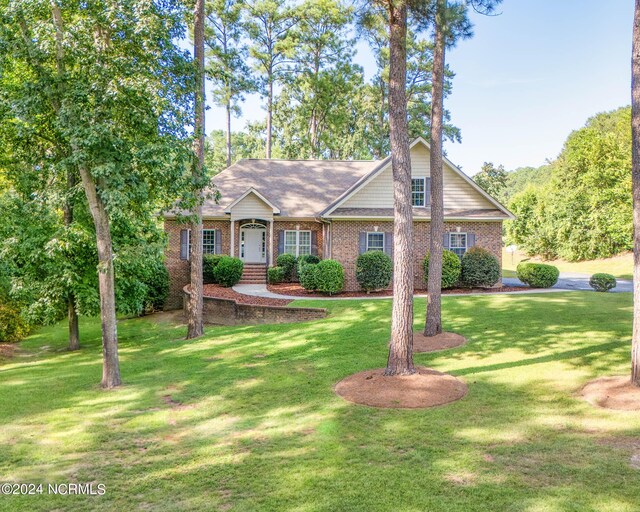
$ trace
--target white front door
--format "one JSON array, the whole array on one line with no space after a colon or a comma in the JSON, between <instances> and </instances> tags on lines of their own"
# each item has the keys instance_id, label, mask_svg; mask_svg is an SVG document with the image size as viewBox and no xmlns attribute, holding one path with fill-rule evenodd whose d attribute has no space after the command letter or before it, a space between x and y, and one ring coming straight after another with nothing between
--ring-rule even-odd
<instances>
[{"instance_id":1,"label":"white front door","mask_svg":"<svg viewBox=\"0 0 640 512\"><path fill-rule=\"evenodd\" d=\"M263 226L259 227L241 228L241 235L240 256L243 261L249 263L266 263L266 229Z\"/></svg>"}]
</instances>

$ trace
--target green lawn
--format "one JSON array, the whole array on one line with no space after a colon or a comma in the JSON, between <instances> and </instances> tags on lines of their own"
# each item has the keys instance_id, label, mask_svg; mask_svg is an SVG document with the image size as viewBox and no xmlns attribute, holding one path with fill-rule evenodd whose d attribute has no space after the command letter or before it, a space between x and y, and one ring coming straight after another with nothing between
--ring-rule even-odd
<instances>
[{"instance_id":1,"label":"green lawn","mask_svg":"<svg viewBox=\"0 0 640 512\"><path fill-rule=\"evenodd\" d=\"M374 511L527 511L637 511L640 506L640 469L633 469L629 459L640 450L640 413L609 411L595 408L575 397L576 390L595 376L627 373L632 315L631 294L576 293L542 295L443 297L446 327L468 336L469 343L460 349L416 356L416 362L455 374L469 383L469 394L460 402L429 410L379 410L346 403L332 392L332 386L347 374L385 365L390 313L390 300L298 302L330 308L329 320L294 325L209 328L204 339L184 342L185 328L157 318L120 321L121 365L125 385L117 391L100 391L101 357L98 320L82 321L83 349L77 353L65 352L65 324L43 329L21 345L22 355L0 365L0 481L93 482L107 485L105 497L50 496L0 497L0 510L73 510ZM416 300L416 325L420 324L425 302Z\"/></svg>"},{"instance_id":2,"label":"green lawn","mask_svg":"<svg viewBox=\"0 0 640 512\"><path fill-rule=\"evenodd\" d=\"M633 275L633 253L629 252L610 258L601 259L578 262L569 262L562 260L543 261L538 258L530 258L521 252L509 253L503 248L502 258L503 264L503 277L516 277L516 266L524 259L529 258L529 261L547 263L556 266L562 272L571 272L587 274L601 273L609 273L620 279L626 279L631 280Z\"/></svg>"}]
</instances>

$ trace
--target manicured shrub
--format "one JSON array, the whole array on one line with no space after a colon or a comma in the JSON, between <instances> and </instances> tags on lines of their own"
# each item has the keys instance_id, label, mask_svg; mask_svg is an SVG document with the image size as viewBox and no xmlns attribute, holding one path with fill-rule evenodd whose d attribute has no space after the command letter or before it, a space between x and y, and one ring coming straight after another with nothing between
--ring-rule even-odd
<instances>
[{"instance_id":1,"label":"manicured shrub","mask_svg":"<svg viewBox=\"0 0 640 512\"><path fill-rule=\"evenodd\" d=\"M499 262L497 258L487 250L477 247L471 247L464 255L461 262L461 278L464 285L472 287L490 287L497 283L500 278L501 271Z\"/></svg>"},{"instance_id":2,"label":"manicured shrub","mask_svg":"<svg viewBox=\"0 0 640 512\"><path fill-rule=\"evenodd\" d=\"M243 270L243 263L239 258L235 258L228 256L221 256L213 272L214 282L222 286L227 287L233 286L239 282L242 276Z\"/></svg>"},{"instance_id":3,"label":"manicured shrub","mask_svg":"<svg viewBox=\"0 0 640 512\"><path fill-rule=\"evenodd\" d=\"M285 281L290 282L294 279L295 275L296 263L296 257L290 254L282 254L277 257L276 261L277 267L273 267L276 268L278 267L282 268L284 275L280 282Z\"/></svg>"},{"instance_id":4,"label":"manicured shrub","mask_svg":"<svg viewBox=\"0 0 640 512\"><path fill-rule=\"evenodd\" d=\"M144 283L147 288L144 306L144 311L148 313L156 311L161 311L163 308L169 293L169 274L165 266L162 261L156 260L152 266L153 267L145 278Z\"/></svg>"},{"instance_id":5,"label":"manicured shrub","mask_svg":"<svg viewBox=\"0 0 640 512\"><path fill-rule=\"evenodd\" d=\"M613 275L605 273L596 273L591 276L589 283L592 288L596 291L601 292L606 292L616 287L617 283L616 279Z\"/></svg>"},{"instance_id":6,"label":"manicured shrub","mask_svg":"<svg viewBox=\"0 0 640 512\"><path fill-rule=\"evenodd\" d=\"M284 268L280 266L276 266L268 268L267 273L268 282L271 284L278 284L284 282L286 273Z\"/></svg>"},{"instance_id":7,"label":"manicured shrub","mask_svg":"<svg viewBox=\"0 0 640 512\"><path fill-rule=\"evenodd\" d=\"M317 264L320 262L320 258L318 256L312 255L302 255L304 256L300 256L297 260L297 269L299 273L301 267L307 264Z\"/></svg>"},{"instance_id":8,"label":"manicured shrub","mask_svg":"<svg viewBox=\"0 0 640 512\"><path fill-rule=\"evenodd\" d=\"M210 284L215 283L215 269L223 255L205 254L203 257L203 280L205 284Z\"/></svg>"},{"instance_id":9,"label":"manicured shrub","mask_svg":"<svg viewBox=\"0 0 640 512\"><path fill-rule=\"evenodd\" d=\"M361 288L368 292L374 290L384 289L388 287L391 281L393 268L392 260L388 255L381 251L368 251L359 255L356 262L356 278Z\"/></svg>"},{"instance_id":10,"label":"manicured shrub","mask_svg":"<svg viewBox=\"0 0 640 512\"><path fill-rule=\"evenodd\" d=\"M526 262L528 263L521 263L518 265L516 270L518 279L529 286L537 288L549 288L556 284L559 276L559 271L556 267L551 265Z\"/></svg>"},{"instance_id":11,"label":"manicured shrub","mask_svg":"<svg viewBox=\"0 0 640 512\"><path fill-rule=\"evenodd\" d=\"M8 304L0 303L0 342L6 342L10 343L19 341L28 334L28 327L20 315L19 310Z\"/></svg>"},{"instance_id":12,"label":"manicured shrub","mask_svg":"<svg viewBox=\"0 0 640 512\"><path fill-rule=\"evenodd\" d=\"M324 293L333 294L340 292L344 287L344 271L343 267L339 262L329 259L320 261L317 265L306 265L309 266L315 267L315 282L316 290Z\"/></svg>"},{"instance_id":13,"label":"manicured shrub","mask_svg":"<svg viewBox=\"0 0 640 512\"><path fill-rule=\"evenodd\" d=\"M442 278L441 285L442 289L450 288L456 285L460 278L462 267L461 260L454 252L447 250L443 250ZM427 253L423 261L424 277L425 283L428 283L430 253Z\"/></svg>"},{"instance_id":14,"label":"manicured shrub","mask_svg":"<svg viewBox=\"0 0 640 512\"><path fill-rule=\"evenodd\" d=\"M318 264L309 263L298 266L298 276L300 284L304 289L309 291L313 291L317 289L317 276L318 274L317 270Z\"/></svg>"}]
</instances>

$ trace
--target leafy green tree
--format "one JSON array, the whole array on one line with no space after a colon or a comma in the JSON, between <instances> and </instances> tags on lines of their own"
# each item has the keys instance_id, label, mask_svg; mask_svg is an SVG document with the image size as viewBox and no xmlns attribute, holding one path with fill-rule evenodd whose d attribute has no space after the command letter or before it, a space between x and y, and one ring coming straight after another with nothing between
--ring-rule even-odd
<instances>
[{"instance_id":1,"label":"leafy green tree","mask_svg":"<svg viewBox=\"0 0 640 512\"><path fill-rule=\"evenodd\" d=\"M513 196L509 204L519 218L507 224L507 235L512 242L518 244L527 254L553 258L560 257L570 261L608 257L633 248L632 204L631 192L631 110L627 107L610 112L599 114L589 119L584 127L573 132L568 138L559 157L549 165L551 178L540 186L531 188Z\"/></svg>"},{"instance_id":2,"label":"leafy green tree","mask_svg":"<svg viewBox=\"0 0 640 512\"><path fill-rule=\"evenodd\" d=\"M231 132L231 149L232 147L231 160L232 164L241 159L254 158L262 158L264 155L264 141L261 128L248 125L246 131ZM208 135L205 144L205 167L209 176L213 176L227 167L225 152L227 141L226 133L222 130L212 130Z\"/></svg>"},{"instance_id":3,"label":"leafy green tree","mask_svg":"<svg viewBox=\"0 0 640 512\"><path fill-rule=\"evenodd\" d=\"M249 49L250 56L259 75L257 82L259 92L266 101L267 118L266 123L266 158L271 158L273 141L273 114L274 86L282 82L295 46L294 32L292 28L299 22L299 11L288 4L286 0L248 0L246 15L246 29L251 42Z\"/></svg>"},{"instance_id":4,"label":"leafy green tree","mask_svg":"<svg viewBox=\"0 0 640 512\"><path fill-rule=\"evenodd\" d=\"M486 192L496 198L501 199L506 188L507 173L502 165L496 166L490 162L485 162L482 166L480 172L473 176L474 182L482 188Z\"/></svg>"},{"instance_id":5,"label":"leafy green tree","mask_svg":"<svg viewBox=\"0 0 640 512\"><path fill-rule=\"evenodd\" d=\"M367 143L374 158L385 158L389 152L388 93L389 53L384 11L374 5L360 13L357 20L359 32L369 44L376 60L377 71L367 92L368 103L362 107L360 124L366 124ZM423 38L414 30L408 29L406 42L407 62L407 94L408 126L410 138L424 137L428 140L431 136L431 107L433 56L433 43ZM460 130L450 124L450 113L443 108L443 137L448 140L460 142L461 138ZM453 72L445 66L443 97L448 96L452 89Z\"/></svg>"},{"instance_id":6,"label":"leafy green tree","mask_svg":"<svg viewBox=\"0 0 640 512\"><path fill-rule=\"evenodd\" d=\"M91 218L97 252L97 273L103 334L103 387L110 388L120 384L117 338L113 224L130 215L149 216L150 206L171 205L183 190L184 169L192 157L187 144L193 73L192 63L175 42L184 32L184 8L180 2L165 1L162 6L140 0L97 0L89 3L76 1L59 4L43 0L7 4L0 18L0 53L2 132L23 155L30 146L33 162L27 166L37 176L42 169L57 182L71 170L78 172Z\"/></svg>"},{"instance_id":7,"label":"leafy green tree","mask_svg":"<svg viewBox=\"0 0 640 512\"><path fill-rule=\"evenodd\" d=\"M522 191L531 185L536 186L544 186L551 178L552 167L548 163L539 167L521 167L506 173L505 182L505 187L500 198L503 203L507 204L514 195Z\"/></svg>"},{"instance_id":8,"label":"leafy green tree","mask_svg":"<svg viewBox=\"0 0 640 512\"><path fill-rule=\"evenodd\" d=\"M230 166L232 162L232 140L231 123L232 115L241 115L240 104L243 100L245 94L252 92L256 88L247 63L248 51L245 36L243 17L244 4L243 0L206 0L206 9L205 43L206 47L206 72L213 85L213 99L215 103L225 108L226 118L226 167Z\"/></svg>"}]
</instances>

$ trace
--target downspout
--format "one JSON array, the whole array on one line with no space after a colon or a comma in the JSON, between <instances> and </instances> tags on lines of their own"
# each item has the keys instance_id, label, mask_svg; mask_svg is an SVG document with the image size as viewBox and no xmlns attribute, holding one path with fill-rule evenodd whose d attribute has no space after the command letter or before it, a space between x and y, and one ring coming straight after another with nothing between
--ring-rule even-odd
<instances>
[{"instance_id":1,"label":"downspout","mask_svg":"<svg viewBox=\"0 0 640 512\"><path fill-rule=\"evenodd\" d=\"M317 217L315 221L322 223L323 243L323 255L325 259L331 259L332 255L332 239L331 241L332 233L332 224L330 220L325 219L321 217ZM328 253L328 258L326 256Z\"/></svg>"}]
</instances>

